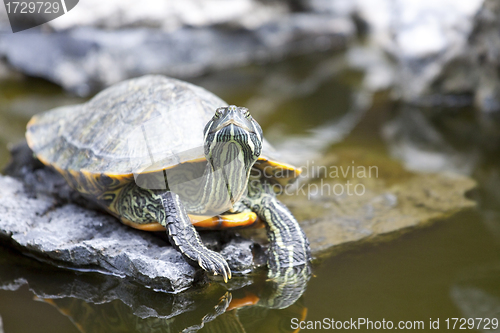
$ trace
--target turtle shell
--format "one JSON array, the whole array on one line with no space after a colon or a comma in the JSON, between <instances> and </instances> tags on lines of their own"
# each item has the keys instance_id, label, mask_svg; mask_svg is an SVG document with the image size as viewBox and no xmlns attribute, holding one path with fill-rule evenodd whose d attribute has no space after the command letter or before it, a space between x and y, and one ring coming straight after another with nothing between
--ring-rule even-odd
<instances>
[{"instance_id":1,"label":"turtle shell","mask_svg":"<svg viewBox=\"0 0 500 333\"><path fill-rule=\"evenodd\" d=\"M52 166L62 173L71 173L73 178L94 176L114 180L129 180L134 175L173 168L181 164L206 161L203 146L203 131L206 124L213 116L216 108L229 105L217 96L202 88L186 82L158 75L149 75L117 84L103 91L86 103L80 105L60 107L33 117L27 125L26 137L28 144L37 156L44 164ZM262 153L255 166L280 183L286 184L300 173L294 167L280 161L278 155L268 142L264 139Z\"/></svg>"}]
</instances>

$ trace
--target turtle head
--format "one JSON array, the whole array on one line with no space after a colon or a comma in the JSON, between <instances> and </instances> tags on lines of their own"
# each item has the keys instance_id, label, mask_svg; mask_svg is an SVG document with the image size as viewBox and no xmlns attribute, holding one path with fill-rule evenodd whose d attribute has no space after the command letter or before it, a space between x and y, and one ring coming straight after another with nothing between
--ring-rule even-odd
<instances>
[{"instance_id":1,"label":"turtle head","mask_svg":"<svg viewBox=\"0 0 500 333\"><path fill-rule=\"evenodd\" d=\"M204 130L205 155L208 161L215 167L222 167L238 160L244 163L248 172L260 155L262 148L263 135L261 127L251 116L247 108L230 105L230 106L218 108L212 118L207 124Z\"/></svg>"}]
</instances>

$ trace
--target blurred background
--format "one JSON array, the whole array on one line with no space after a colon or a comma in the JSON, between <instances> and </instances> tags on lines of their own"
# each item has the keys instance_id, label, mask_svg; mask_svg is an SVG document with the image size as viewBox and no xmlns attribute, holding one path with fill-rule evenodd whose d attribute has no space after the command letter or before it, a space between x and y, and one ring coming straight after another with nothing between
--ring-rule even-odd
<instances>
[{"instance_id":1,"label":"blurred background","mask_svg":"<svg viewBox=\"0 0 500 333\"><path fill-rule=\"evenodd\" d=\"M122 80L148 74L166 74L207 88L231 104L247 106L263 128L265 136L290 162L309 168L311 160L320 165L378 166L377 179L354 179L348 175L330 181L341 183L356 181L365 185L366 195L357 197L322 195L291 196L283 199L302 223L315 250L314 276L301 300L286 310L250 308L226 314L203 328L194 326L206 312L199 308L148 316L138 310L143 304L119 296L97 301L67 291L78 285L99 286L100 293L120 283L110 277L70 272L39 263L3 246L0 253L0 332L44 332L179 331L185 328L220 331L219 322L235 320L246 332L292 332L290 318L307 316L307 320L366 318L373 320L423 320L452 318L500 318L500 1L492 0L188 0L180 1L82 0L66 14L35 28L12 34L6 12L0 4L0 166L8 164L10 147L24 139L25 125L32 115L62 105L85 102L102 89ZM193 304L220 297L217 291L189 297ZM312 172L302 183L317 183L329 177ZM128 298L146 291L129 286ZM156 298L152 292L143 298Z\"/></svg>"}]
</instances>

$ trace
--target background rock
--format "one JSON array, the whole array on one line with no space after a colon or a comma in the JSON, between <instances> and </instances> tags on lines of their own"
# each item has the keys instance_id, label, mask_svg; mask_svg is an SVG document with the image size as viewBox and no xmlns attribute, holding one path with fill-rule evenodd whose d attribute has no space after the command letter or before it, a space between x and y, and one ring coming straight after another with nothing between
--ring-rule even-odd
<instances>
[{"instance_id":1,"label":"background rock","mask_svg":"<svg viewBox=\"0 0 500 333\"><path fill-rule=\"evenodd\" d=\"M351 16L357 20L359 28L366 33L366 40L351 47L347 54L352 66L366 69L365 86L373 91L394 87L395 97L411 103L453 106L457 103L473 103L487 113L500 111L500 93L498 76L500 43L500 4L495 0L440 1L424 0L384 0L375 2L368 0L345 1L304 0L304 6L312 11L337 16ZM458 94L459 98L450 98ZM467 94L473 98L466 99Z\"/></svg>"},{"instance_id":2,"label":"background rock","mask_svg":"<svg viewBox=\"0 0 500 333\"><path fill-rule=\"evenodd\" d=\"M317 256L329 254L333 251L341 251L356 242L377 240L388 236L392 238L414 228L449 216L461 210L474 207L476 202L466 198L466 193L476 186L475 182L467 177L449 173L434 174L418 173L405 170L399 163L362 150L337 148L323 159L310 166L305 175L309 180L298 185L294 196L286 196L283 201L292 209L299 221L305 221L302 225L310 241L312 252Z\"/></svg>"},{"instance_id":3,"label":"background rock","mask_svg":"<svg viewBox=\"0 0 500 333\"><path fill-rule=\"evenodd\" d=\"M181 3L153 1L141 2L83 0L67 14L38 28L15 34L5 33L0 35L1 77L12 76L12 69L30 75L48 79L81 96L86 96L118 81L151 73L188 78L210 71L279 59L290 55L348 47L347 57L352 67L366 69L365 86L372 91L394 88L394 96L408 102L423 104L440 104L473 103L486 113L500 111L500 89L498 76L500 45L500 6L496 0L439 1L425 0L383 0L375 2L368 0L322 0L278 1L237 0L229 2L188 0ZM9 28L5 16L0 16L0 29L7 32ZM366 35L362 42L349 43L357 33Z\"/></svg>"},{"instance_id":4,"label":"background rock","mask_svg":"<svg viewBox=\"0 0 500 333\"><path fill-rule=\"evenodd\" d=\"M303 12L293 12L286 2L264 2L248 0L241 0L228 2L214 1L161 2L152 1L136 4L129 1L110 1L105 3L88 0L82 1L71 11L59 19L50 22L39 29L35 28L23 33L11 34L7 33L0 35L0 54L10 66L26 74L48 79L79 95L85 96L102 88L125 79L150 73L171 75L177 77L193 77L208 71L282 58L288 55L342 47L354 32L354 26L348 19Z\"/></svg>"},{"instance_id":5,"label":"background rock","mask_svg":"<svg viewBox=\"0 0 500 333\"><path fill-rule=\"evenodd\" d=\"M392 156L404 162L406 168L416 171L435 172L451 171L462 174L471 175L482 159L481 152L476 148L482 144L477 141L488 139L491 143L499 142L498 135L490 136L476 128L465 131L462 123L460 132L446 131L441 130L420 109L410 106L402 106L389 121L384 124L382 132ZM460 144L458 149L450 143L450 132L465 144ZM469 135L474 132L474 136Z\"/></svg>"}]
</instances>

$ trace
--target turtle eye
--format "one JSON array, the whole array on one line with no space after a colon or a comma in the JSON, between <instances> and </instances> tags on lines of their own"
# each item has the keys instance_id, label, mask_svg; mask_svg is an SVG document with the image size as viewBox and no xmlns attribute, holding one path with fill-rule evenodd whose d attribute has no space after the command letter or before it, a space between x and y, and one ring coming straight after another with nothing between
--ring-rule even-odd
<instances>
[{"instance_id":1,"label":"turtle eye","mask_svg":"<svg viewBox=\"0 0 500 333\"><path fill-rule=\"evenodd\" d=\"M221 117L223 113L224 109L223 107L216 109L216 111L214 117L217 119Z\"/></svg>"},{"instance_id":2,"label":"turtle eye","mask_svg":"<svg viewBox=\"0 0 500 333\"><path fill-rule=\"evenodd\" d=\"M251 117L248 108L241 107L240 110L243 115L247 118L250 118Z\"/></svg>"}]
</instances>

